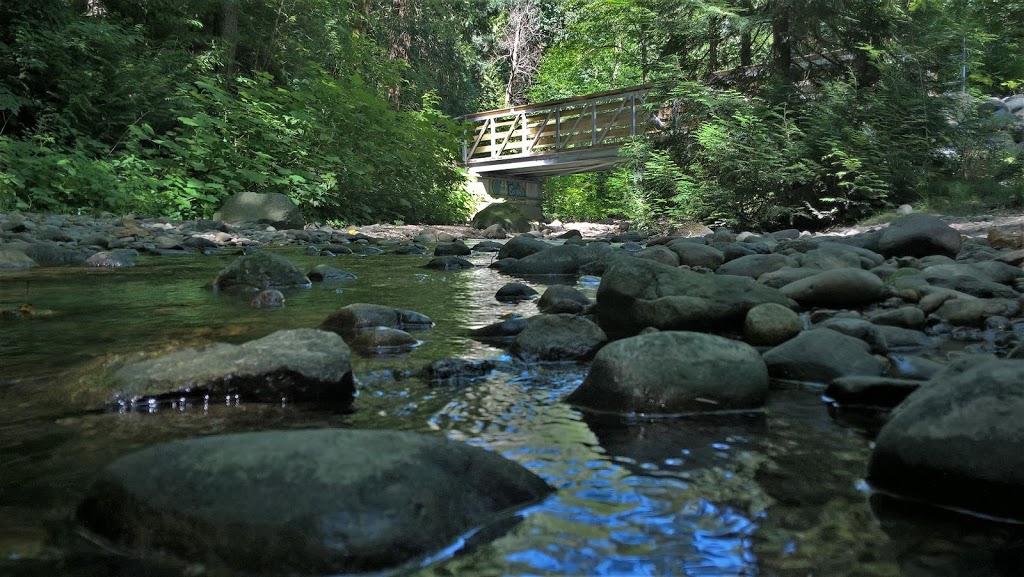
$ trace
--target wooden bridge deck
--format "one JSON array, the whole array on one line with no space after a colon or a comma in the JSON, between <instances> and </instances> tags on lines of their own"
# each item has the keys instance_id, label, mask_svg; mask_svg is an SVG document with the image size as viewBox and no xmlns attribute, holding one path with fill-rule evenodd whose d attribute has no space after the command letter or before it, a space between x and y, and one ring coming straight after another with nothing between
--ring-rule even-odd
<instances>
[{"instance_id":1,"label":"wooden bridge deck","mask_svg":"<svg viewBox=\"0 0 1024 577\"><path fill-rule=\"evenodd\" d=\"M517 178L546 176L605 170L622 161L619 152L621 145L637 136L673 126L677 117L673 106L653 112L645 105L649 87L639 86L535 104L467 115L464 119L475 124L474 136L463 145L463 162L470 172L480 176Z\"/></svg>"}]
</instances>

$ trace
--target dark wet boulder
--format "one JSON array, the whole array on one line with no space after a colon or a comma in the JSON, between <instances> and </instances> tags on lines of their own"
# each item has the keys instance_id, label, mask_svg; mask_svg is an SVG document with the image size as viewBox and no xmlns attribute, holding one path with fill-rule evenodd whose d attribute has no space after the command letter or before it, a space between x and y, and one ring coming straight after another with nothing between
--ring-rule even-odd
<instances>
[{"instance_id":1,"label":"dark wet boulder","mask_svg":"<svg viewBox=\"0 0 1024 577\"><path fill-rule=\"evenodd\" d=\"M347 343L352 349L365 356L402 354L410 351L418 345L418 341L410 334L400 329L387 327L369 327L344 336Z\"/></svg>"},{"instance_id":2,"label":"dark wet boulder","mask_svg":"<svg viewBox=\"0 0 1024 577\"><path fill-rule=\"evenodd\" d=\"M528 255L511 264L501 271L508 274L525 276L544 275L577 275L582 266L595 261L599 259L599 251L573 245L562 245L560 246L551 246L540 252Z\"/></svg>"},{"instance_id":3,"label":"dark wet boulder","mask_svg":"<svg viewBox=\"0 0 1024 577\"><path fill-rule=\"evenodd\" d=\"M143 554L168 554L188 562L262 575L321 575L385 569L441 550L465 532L497 520L508 510L537 502L553 490L532 472L492 452L445 439L405 432L340 429L315 429L296 431L270 431L211 436L157 445L128 455L107 466L76 511L78 520L88 529L122 547Z\"/></svg>"},{"instance_id":4,"label":"dark wet boulder","mask_svg":"<svg viewBox=\"0 0 1024 577\"><path fill-rule=\"evenodd\" d=\"M418 312L381 305L362 303L355 303L346 306L332 314L321 323L320 328L344 335L373 327L386 327L409 331L429 329L433 326L432 319Z\"/></svg>"},{"instance_id":5,"label":"dark wet boulder","mask_svg":"<svg viewBox=\"0 0 1024 577\"><path fill-rule=\"evenodd\" d=\"M533 237L526 235L521 235L508 240L499 251L497 255L498 259L512 258L519 259L542 251L551 247L552 245Z\"/></svg>"},{"instance_id":6,"label":"dark wet boulder","mask_svg":"<svg viewBox=\"0 0 1024 577\"><path fill-rule=\"evenodd\" d=\"M533 299L538 293L535 289L522 283L513 282L504 285L496 292L495 299L500 302L515 302Z\"/></svg>"},{"instance_id":7,"label":"dark wet boulder","mask_svg":"<svg viewBox=\"0 0 1024 577\"><path fill-rule=\"evenodd\" d=\"M222 290L233 287L250 287L260 289L274 288L278 289L294 287L311 287L311 281L297 267L284 257L276 254L264 251L259 251L254 253L241 256L236 259L220 272L208 286L216 290Z\"/></svg>"},{"instance_id":8,"label":"dark wet boulder","mask_svg":"<svg viewBox=\"0 0 1024 577\"><path fill-rule=\"evenodd\" d=\"M663 330L696 330L723 331L740 327L750 309L759 304L770 302L793 308L796 304L776 290L756 284L749 278L699 273L669 266L643 259L627 258L614 260L603 276L597 292L596 310L600 325L608 332L618 334L635 334L647 326Z\"/></svg>"},{"instance_id":9,"label":"dark wet boulder","mask_svg":"<svg viewBox=\"0 0 1024 577\"><path fill-rule=\"evenodd\" d=\"M131 249L117 249L119 250L103 251L94 254L87 258L83 263L87 266L102 268L126 268L135 266L135 260L138 256L138 252Z\"/></svg>"},{"instance_id":10,"label":"dark wet boulder","mask_svg":"<svg viewBox=\"0 0 1024 577\"><path fill-rule=\"evenodd\" d=\"M1019 425L1024 419L1024 360L995 360L976 365L961 372L952 371L935 377L930 383L912 394L894 410L879 434L869 463L868 480L876 488L898 495L944 506L965 509L1001 518L1024 520L1024 502L1019 498L1024 486L1024 429Z\"/></svg>"},{"instance_id":11,"label":"dark wet boulder","mask_svg":"<svg viewBox=\"0 0 1024 577\"><path fill-rule=\"evenodd\" d=\"M356 275L350 272L326 265L321 264L314 267L307 275L310 280L314 282L323 282L328 283L349 281L358 279Z\"/></svg>"},{"instance_id":12,"label":"dark wet boulder","mask_svg":"<svg viewBox=\"0 0 1024 577\"><path fill-rule=\"evenodd\" d=\"M804 331L797 336L765 352L763 358L772 377L776 378L825 383L842 376L855 375L878 376L882 374L884 367L881 361L869 353L870 346L861 340L827 328L818 328Z\"/></svg>"},{"instance_id":13,"label":"dark wet boulder","mask_svg":"<svg viewBox=\"0 0 1024 577\"><path fill-rule=\"evenodd\" d=\"M279 229L302 229L305 223L298 206L286 195L278 193L241 192L234 195L225 202L218 212L214 214L214 218L232 224L256 223L270 225Z\"/></svg>"},{"instance_id":14,"label":"dark wet boulder","mask_svg":"<svg viewBox=\"0 0 1024 577\"><path fill-rule=\"evenodd\" d=\"M595 323L582 317L564 314L544 314L529 318L526 326L515 338L511 350L518 356L529 361L537 360L544 361L582 361L591 358L607 340L605 333Z\"/></svg>"},{"instance_id":15,"label":"dark wet boulder","mask_svg":"<svg viewBox=\"0 0 1024 577\"><path fill-rule=\"evenodd\" d=\"M446 358L436 361L423 369L423 377L432 385L442 385L465 386L491 373L495 368L495 363L487 360L468 360L456 358Z\"/></svg>"},{"instance_id":16,"label":"dark wet boulder","mask_svg":"<svg viewBox=\"0 0 1024 577\"><path fill-rule=\"evenodd\" d=\"M475 267L473 263L466 259L456 256L440 256L431 259L423 268L438 270L460 270L471 269Z\"/></svg>"},{"instance_id":17,"label":"dark wet boulder","mask_svg":"<svg viewBox=\"0 0 1024 577\"><path fill-rule=\"evenodd\" d=\"M548 287L537 302L538 308L543 312L549 314L565 313L572 314L579 314L585 312L592 304L588 297L572 286L556 284Z\"/></svg>"},{"instance_id":18,"label":"dark wet boulder","mask_svg":"<svg viewBox=\"0 0 1024 577\"><path fill-rule=\"evenodd\" d=\"M528 323L528 319L524 318L513 318L515 319L506 320L481 327L470 331L470 335L474 338L481 340L511 340L525 329Z\"/></svg>"},{"instance_id":19,"label":"dark wet boulder","mask_svg":"<svg viewBox=\"0 0 1024 577\"><path fill-rule=\"evenodd\" d=\"M315 329L296 329L276 332L266 337L238 345L219 343L201 349L186 348L122 367L112 374L115 393L110 402L124 404L136 404L147 400L183 397L192 399L206 395L214 399L237 395L239 399L250 402L313 401L348 406L353 400L354 388L349 361L349 349L339 336Z\"/></svg>"},{"instance_id":20,"label":"dark wet boulder","mask_svg":"<svg viewBox=\"0 0 1024 577\"><path fill-rule=\"evenodd\" d=\"M482 241L471 247L473 252L499 252L504 245L500 243L493 241Z\"/></svg>"},{"instance_id":21,"label":"dark wet boulder","mask_svg":"<svg viewBox=\"0 0 1024 577\"><path fill-rule=\"evenodd\" d=\"M192 236L182 241L182 246L186 248L200 249L217 248L221 245L215 241L202 236Z\"/></svg>"},{"instance_id":22,"label":"dark wet boulder","mask_svg":"<svg viewBox=\"0 0 1024 577\"><path fill-rule=\"evenodd\" d=\"M769 376L764 361L754 348L744 343L715 335L677 331L662 331L628 338L610 343L595 356L588 375L581 386L566 398L567 402L586 408L621 413L680 413L760 408L763 404L769 391Z\"/></svg>"},{"instance_id":23,"label":"dark wet boulder","mask_svg":"<svg viewBox=\"0 0 1024 577\"><path fill-rule=\"evenodd\" d=\"M779 292L806 307L855 307L879 301L885 296L886 292L884 285L880 278L871 272L858 268L834 268L793 282L780 288Z\"/></svg>"},{"instance_id":24,"label":"dark wet boulder","mask_svg":"<svg viewBox=\"0 0 1024 577\"><path fill-rule=\"evenodd\" d=\"M879 233L877 251L885 256L907 256L922 257L930 255L944 255L952 257L958 253L961 247L961 236L959 232L937 217L925 214L913 213L896 219Z\"/></svg>"},{"instance_id":25,"label":"dark wet boulder","mask_svg":"<svg viewBox=\"0 0 1024 577\"><path fill-rule=\"evenodd\" d=\"M456 242L439 244L435 247L434 254L436 256L465 256L470 255L472 251L466 244L461 241L454 241Z\"/></svg>"},{"instance_id":26,"label":"dark wet boulder","mask_svg":"<svg viewBox=\"0 0 1024 577\"><path fill-rule=\"evenodd\" d=\"M924 381L880 376L847 376L834 379L827 387L824 394L838 405L844 407L858 407L890 409L896 406L923 385Z\"/></svg>"}]
</instances>

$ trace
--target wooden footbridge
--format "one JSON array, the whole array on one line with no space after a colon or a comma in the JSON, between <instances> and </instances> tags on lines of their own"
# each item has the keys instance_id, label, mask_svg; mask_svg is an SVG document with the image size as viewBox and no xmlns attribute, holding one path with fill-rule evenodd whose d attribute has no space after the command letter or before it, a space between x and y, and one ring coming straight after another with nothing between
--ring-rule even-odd
<instances>
[{"instance_id":1,"label":"wooden footbridge","mask_svg":"<svg viewBox=\"0 0 1024 577\"><path fill-rule=\"evenodd\" d=\"M463 119L476 125L472 137L463 145L463 161L466 168L476 176L492 179L535 179L547 176L606 170L625 160L618 155L622 145L636 136L676 126L678 117L675 107L660 107L655 112L645 105L649 87L640 86L468 115Z\"/></svg>"}]
</instances>

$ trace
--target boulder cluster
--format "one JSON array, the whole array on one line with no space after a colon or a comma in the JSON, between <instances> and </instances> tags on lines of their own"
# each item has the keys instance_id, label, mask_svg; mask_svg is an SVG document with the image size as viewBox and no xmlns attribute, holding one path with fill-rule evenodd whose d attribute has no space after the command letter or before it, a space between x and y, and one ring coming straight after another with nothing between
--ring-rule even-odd
<instances>
[{"instance_id":1,"label":"boulder cluster","mask_svg":"<svg viewBox=\"0 0 1024 577\"><path fill-rule=\"evenodd\" d=\"M699 236L649 236L633 230L594 239L552 225L505 240L505 223L488 224L490 240L463 239L431 228L393 242L330 227L278 230L268 223L238 227L220 222L8 216L0 217L0 270L45 265L130 266L139 252L169 256L237 247L238 257L209 282L207 289L251 296L254 307L281 307L283 289L357 280L351 273L322 263L305 273L267 247L280 243L304 243L310 255L387 254L433 255L426 267L454 271L476 268L472 255L493 254L490 266L511 278L494 296L501 303L535 302L539 314L508 319L469 331L478 340L508 347L517 363L588 363L587 377L565 400L584 411L664 416L761 409L776 387L793 381L819 389L838 407L891 411L873 450L867 478L879 491L994 516L1024 519L1014 497L1024 486L1023 429L1016 425L1024 415L1024 314L1024 234L994 228L987 237L965 237L938 217L910 213L881 228L848 235L812 235L791 229L760 235L722 229ZM323 429L212 436L157 445L126 456L107 467L77 512L82 525L120 547L250 572L320 573L383 569L438 551L461 534L548 495L552 488L520 465L460 443L409 433ZM280 331L251 342L182 349L112 365L92 380L101 404L124 411L167 404L217 401L310 402L350 412L357 392L349 356L407 353L435 323L420 312L357 302L330 314L316 327ZM464 386L491 373L501 363L452 358L433 361L420 375L428 384ZM18 307L0 320L35 314ZM575 286L598 286L594 300Z\"/></svg>"},{"instance_id":2,"label":"boulder cluster","mask_svg":"<svg viewBox=\"0 0 1024 577\"><path fill-rule=\"evenodd\" d=\"M541 298L539 316L477 329L478 338L511 338L512 349L525 359L590 361L590 371L582 385L565 400L585 410L623 413L672 414L755 409L763 406L772 386L794 381L824 388L826 399L842 410L893 411L878 435L867 478L877 489L891 494L1000 517L1024 518L1024 510L1009 504L1014 493L1024 488L1024 458L1017 449L1024 432L1017 424L1024 416L1024 359L1024 323L1022 312L1024 241L1019 231L991 229L987 237L965 237L938 217L911 212L880 228L846 236L813 236L790 230L761 235L720 230L698 237L657 237L625 241L620 249L603 241L554 244L519 236L506 243L493 267L528 280L545 275L600 275L595 303L575 298L581 309L548 315ZM535 334L552 335L557 347Z\"/></svg>"}]
</instances>

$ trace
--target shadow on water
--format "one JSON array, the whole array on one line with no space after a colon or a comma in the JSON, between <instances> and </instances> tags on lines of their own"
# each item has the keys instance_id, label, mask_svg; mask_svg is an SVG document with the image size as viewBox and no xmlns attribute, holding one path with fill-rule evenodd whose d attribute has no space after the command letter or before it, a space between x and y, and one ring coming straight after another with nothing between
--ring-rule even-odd
<instances>
[{"instance_id":1,"label":"shadow on water","mask_svg":"<svg viewBox=\"0 0 1024 577\"><path fill-rule=\"evenodd\" d=\"M229 432L318 427L387 428L441 435L497 452L531 469L558 490L549 499L466 540L464 547L397 570L395 574L428 576L561 575L815 576L1008 577L1023 564L1019 536L1000 525L982 524L967 537L960 517L940 523L921 513L876 505L863 481L870 440L861 428L831 419L816 390L775 389L764 413L655 419L589 414L561 402L584 379L586 367L573 364L522 364L500 349L468 339L467 331L512 315L534 315L535 303L503 304L493 300L494 292L509 279L485 268L448 272L422 269L428 258L387 256L322 259L291 252L286 254L304 270L320 262L355 272L359 280L286 292L285 310L254 310L242 299L200 288L233 257L140 259L137 268L121 271L49 269L0 275L0 309L28 301L55 314L50 318L3 325L0 356L0 576L204 575L165 559L135 559L113 554L76 535L72 511L99 470L123 454L167 440ZM359 389L355 413L341 414L314 407L230 402L158 408L154 413L89 412L57 403L54 394L79 372L117 354L222 341L240 343L285 328L315 327L331 312L352 302L372 302L416 310L433 318L437 326L415 336L423 342L406 356L352 359ZM417 376L422 367L445 356L495 360L498 369L464 387L432 387ZM593 298L597 283L587 278L576 285ZM528 280L541 292L545 283Z\"/></svg>"}]
</instances>

